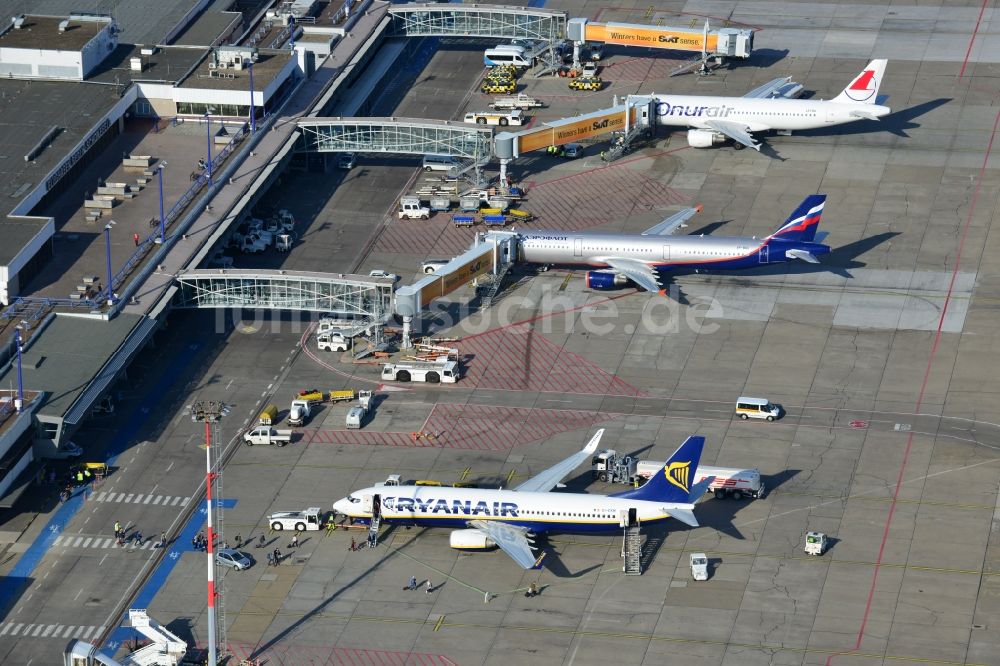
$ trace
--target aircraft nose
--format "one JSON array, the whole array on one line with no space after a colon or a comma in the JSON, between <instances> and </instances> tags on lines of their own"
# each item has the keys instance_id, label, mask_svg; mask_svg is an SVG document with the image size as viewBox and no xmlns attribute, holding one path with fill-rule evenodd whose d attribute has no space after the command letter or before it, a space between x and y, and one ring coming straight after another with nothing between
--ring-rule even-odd
<instances>
[{"instance_id":1,"label":"aircraft nose","mask_svg":"<svg viewBox=\"0 0 1000 666\"><path fill-rule=\"evenodd\" d=\"M338 513L347 515L349 512L350 502L345 498L337 501L333 504L333 510Z\"/></svg>"}]
</instances>

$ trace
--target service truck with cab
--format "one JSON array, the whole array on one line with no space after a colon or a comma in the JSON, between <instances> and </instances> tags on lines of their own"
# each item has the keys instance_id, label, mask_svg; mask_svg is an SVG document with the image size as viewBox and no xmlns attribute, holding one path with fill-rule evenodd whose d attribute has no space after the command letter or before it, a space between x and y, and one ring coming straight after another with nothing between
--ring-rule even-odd
<instances>
[{"instance_id":1,"label":"service truck with cab","mask_svg":"<svg viewBox=\"0 0 1000 666\"><path fill-rule=\"evenodd\" d=\"M479 111L467 113L464 118L464 122L483 125L514 126L520 126L524 124L524 119L521 110L515 109L507 111Z\"/></svg>"},{"instance_id":2,"label":"service truck with cab","mask_svg":"<svg viewBox=\"0 0 1000 666\"><path fill-rule=\"evenodd\" d=\"M381 373L381 379L386 380L403 382L416 381L421 381L429 383L455 383L460 377L458 363L454 361L410 361L397 363L384 363Z\"/></svg>"},{"instance_id":3,"label":"service truck with cab","mask_svg":"<svg viewBox=\"0 0 1000 666\"><path fill-rule=\"evenodd\" d=\"M260 445L274 445L282 447L290 443L293 432L292 430L280 430L267 426L259 426L247 431L244 435L244 442L247 446Z\"/></svg>"},{"instance_id":4,"label":"service truck with cab","mask_svg":"<svg viewBox=\"0 0 1000 666\"><path fill-rule=\"evenodd\" d=\"M320 530L323 523L321 507L311 507L300 511L282 511L271 514L267 519L272 530L279 531L287 529L299 532Z\"/></svg>"}]
</instances>

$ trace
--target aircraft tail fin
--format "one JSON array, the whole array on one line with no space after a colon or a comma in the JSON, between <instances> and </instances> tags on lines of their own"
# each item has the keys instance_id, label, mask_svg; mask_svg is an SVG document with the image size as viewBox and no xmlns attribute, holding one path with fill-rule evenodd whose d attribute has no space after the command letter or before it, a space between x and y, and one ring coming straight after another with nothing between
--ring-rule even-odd
<instances>
[{"instance_id":1,"label":"aircraft tail fin","mask_svg":"<svg viewBox=\"0 0 1000 666\"><path fill-rule=\"evenodd\" d=\"M615 494L611 496L640 500L688 504L692 485L706 439L701 436L689 436L685 441L669 458L661 471L651 476L647 482L637 489Z\"/></svg>"},{"instance_id":2,"label":"aircraft tail fin","mask_svg":"<svg viewBox=\"0 0 1000 666\"><path fill-rule=\"evenodd\" d=\"M877 102L879 88L883 78L887 63L887 59L877 59L871 61L861 73L857 75L845 89L831 101L842 103L855 103L876 104Z\"/></svg>"},{"instance_id":3,"label":"aircraft tail fin","mask_svg":"<svg viewBox=\"0 0 1000 666\"><path fill-rule=\"evenodd\" d=\"M768 238L775 239L811 242L815 239L827 195L815 194L807 196L781 227Z\"/></svg>"}]
</instances>

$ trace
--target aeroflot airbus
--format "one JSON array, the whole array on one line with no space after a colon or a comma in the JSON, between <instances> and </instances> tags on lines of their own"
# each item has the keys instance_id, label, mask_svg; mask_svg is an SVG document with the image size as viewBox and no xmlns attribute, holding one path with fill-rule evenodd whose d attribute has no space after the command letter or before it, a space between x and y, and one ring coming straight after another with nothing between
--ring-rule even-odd
<instances>
[{"instance_id":1,"label":"aeroflot airbus","mask_svg":"<svg viewBox=\"0 0 1000 666\"><path fill-rule=\"evenodd\" d=\"M843 124L862 119L876 120L890 113L891 108L877 104L878 92L888 60L878 59L871 62L837 97L828 101L808 99L784 99L786 92L798 92L802 87L785 78L779 78L741 97L719 97L676 95L654 95L656 122L662 125L691 127L688 133L688 145L697 148L713 147L731 139L738 150L746 146L760 150L760 143L753 138L755 134L775 130L786 134L796 130L813 129Z\"/></svg>"},{"instance_id":2,"label":"aeroflot airbus","mask_svg":"<svg viewBox=\"0 0 1000 666\"><path fill-rule=\"evenodd\" d=\"M519 248L522 261L547 264L589 265L605 270L587 272L587 286L593 289L605 290L623 287L631 282L650 292L666 293L661 284L665 273L671 269L706 270L741 269L799 259L811 263L818 263L817 256L829 253L831 247L815 241L826 195L809 195L776 232L763 238L743 237L670 236L695 214L700 211L701 207L685 209L638 235L604 233L527 230L521 233Z\"/></svg>"},{"instance_id":3,"label":"aeroflot airbus","mask_svg":"<svg viewBox=\"0 0 1000 666\"><path fill-rule=\"evenodd\" d=\"M334 503L333 510L369 524L376 515L381 522L419 526L464 528L451 532L450 546L459 549L484 549L497 546L526 570L539 566L544 556L532 552L533 535L548 532L596 533L617 531L624 526L663 520L671 516L691 526L699 526L693 512L695 500L702 496L713 477L691 487L704 445L704 437L690 436L667 461L662 471L639 488L607 496L572 493L549 493L568 474L594 454L604 429L597 432L585 448L510 490L473 489L429 486L376 486L357 491Z\"/></svg>"}]
</instances>

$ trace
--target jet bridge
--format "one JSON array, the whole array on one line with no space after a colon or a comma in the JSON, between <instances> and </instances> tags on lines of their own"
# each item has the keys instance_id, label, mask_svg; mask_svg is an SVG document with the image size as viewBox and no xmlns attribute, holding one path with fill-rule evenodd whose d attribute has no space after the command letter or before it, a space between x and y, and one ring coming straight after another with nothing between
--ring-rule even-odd
<instances>
[{"instance_id":1,"label":"jet bridge","mask_svg":"<svg viewBox=\"0 0 1000 666\"><path fill-rule=\"evenodd\" d=\"M434 272L411 285L398 288L395 297L395 313L401 316L403 323L403 335L402 348L413 347L411 338L413 318L437 299L453 292L471 281L484 279L490 276L496 280L516 257L517 233L506 231L492 231L477 235L473 247Z\"/></svg>"},{"instance_id":2,"label":"jet bridge","mask_svg":"<svg viewBox=\"0 0 1000 666\"><path fill-rule=\"evenodd\" d=\"M392 19L391 32L397 36L415 37L428 36L455 37L479 37L509 39L517 38L555 42L566 37L567 12L513 6L445 4L430 3L424 4L409 3L391 6L388 11Z\"/></svg>"},{"instance_id":3,"label":"jet bridge","mask_svg":"<svg viewBox=\"0 0 1000 666\"><path fill-rule=\"evenodd\" d=\"M458 175L470 170L475 170L474 180L477 184L483 181L480 171L492 156L493 129L457 121L448 121L395 118L303 118L297 122L302 135L299 151L387 153L422 155L449 155L467 160L457 168Z\"/></svg>"},{"instance_id":4,"label":"jet bridge","mask_svg":"<svg viewBox=\"0 0 1000 666\"><path fill-rule=\"evenodd\" d=\"M180 288L175 297L175 307L192 308L220 308L235 307L322 312L381 321L391 310L393 279L354 275L277 270L197 269L180 272L176 277Z\"/></svg>"}]
</instances>

